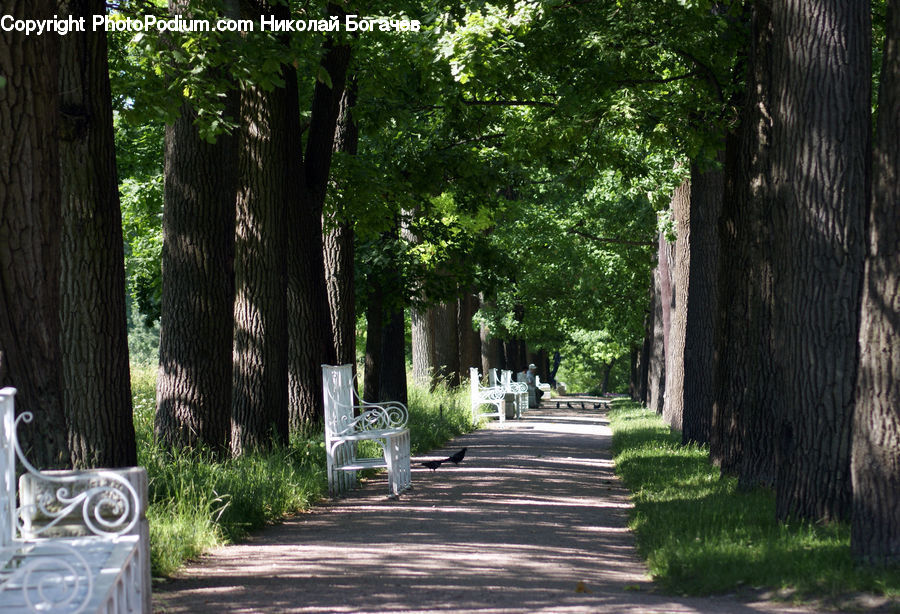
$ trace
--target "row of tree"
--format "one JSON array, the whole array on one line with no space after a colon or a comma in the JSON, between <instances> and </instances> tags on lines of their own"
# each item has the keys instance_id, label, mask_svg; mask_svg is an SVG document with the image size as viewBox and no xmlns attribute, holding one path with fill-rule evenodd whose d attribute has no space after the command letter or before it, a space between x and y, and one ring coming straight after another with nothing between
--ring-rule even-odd
<instances>
[{"instance_id":1,"label":"row of tree","mask_svg":"<svg viewBox=\"0 0 900 614\"><path fill-rule=\"evenodd\" d=\"M885 46L875 155L869 149L872 26L863 3L614 1L468 2L448 7L423 0L379 4L234 0L119 2L112 17L156 12L160 16L320 19L345 14L411 16L423 24L420 32L212 33L75 33L61 37L0 33L0 117L3 121L0 236L0 380L20 388L20 407L38 415L29 453L42 464L121 465L135 462L125 335L123 252L131 298L147 320L161 319L156 431L170 447L204 447L226 456L270 445L321 419L321 363L355 362L357 313L366 319L364 395L368 400L405 398L405 313L411 316L413 375L424 381L457 380L474 364L520 369L534 361L547 377L550 350L604 370L632 351L636 389L692 441L708 441L726 471L749 470L745 483L777 485L780 517L845 518L854 507L854 548L873 561L898 556L896 515L897 433L890 340L896 329L896 159L890 149L896 133L896 77L897 1L887 3ZM15 18L93 15L107 10L100 0L12 2ZM659 252L648 339L641 351L647 289L654 252ZM866 237L872 238L865 298L860 298ZM858 455L850 471L851 432Z\"/></svg>"},{"instance_id":2,"label":"row of tree","mask_svg":"<svg viewBox=\"0 0 900 614\"><path fill-rule=\"evenodd\" d=\"M717 168L692 163L689 178L675 191L670 204L678 233L674 244L660 238L645 345L636 356L633 393L683 434L683 441L709 444L711 455L723 472L739 476L741 487L767 486L776 489L778 519L801 518L824 521L852 519L852 548L861 558L882 563L900 560L900 407L897 335L900 331L900 208L900 114L900 3L888 2L884 24L884 44L872 147L872 26L869 3L757 2L747 7L751 33L743 58L748 78L740 96L740 120L726 133Z\"/></svg>"}]
</instances>

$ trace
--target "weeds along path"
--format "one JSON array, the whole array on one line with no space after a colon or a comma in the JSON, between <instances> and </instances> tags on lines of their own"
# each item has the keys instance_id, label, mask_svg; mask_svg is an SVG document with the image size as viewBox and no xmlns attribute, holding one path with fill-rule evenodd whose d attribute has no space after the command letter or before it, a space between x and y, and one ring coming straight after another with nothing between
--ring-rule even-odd
<instances>
[{"instance_id":1,"label":"weeds along path","mask_svg":"<svg viewBox=\"0 0 900 614\"><path fill-rule=\"evenodd\" d=\"M458 438L446 447L416 461L444 457L466 445L469 451L459 467L446 462L434 472L415 463L412 490L397 500L387 500L385 477L380 475L342 500L332 501L256 535L248 543L217 549L183 570L177 578L154 587L154 609L161 613L235 612L250 613L424 612L509 613L534 612L573 613L602 612L805 612L809 610L764 601L744 602L729 598L680 598L655 594L626 527L630 496L614 474L609 446L611 435L605 415L600 410L556 409L553 401L527 413L524 420L496 424Z\"/></svg>"}]
</instances>

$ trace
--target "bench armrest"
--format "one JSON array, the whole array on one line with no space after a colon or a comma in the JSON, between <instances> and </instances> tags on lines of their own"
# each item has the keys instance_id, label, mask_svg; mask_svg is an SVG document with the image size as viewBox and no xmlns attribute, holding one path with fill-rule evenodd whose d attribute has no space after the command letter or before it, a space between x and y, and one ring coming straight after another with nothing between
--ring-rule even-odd
<instances>
[{"instance_id":1,"label":"bench armrest","mask_svg":"<svg viewBox=\"0 0 900 614\"><path fill-rule=\"evenodd\" d=\"M406 408L402 403L382 404L369 404L353 406L360 411L359 415L340 420L340 423L335 425L334 432L336 436L344 436L357 433L372 431L379 431L404 428L408 420L408 413Z\"/></svg>"},{"instance_id":2,"label":"bench armrest","mask_svg":"<svg viewBox=\"0 0 900 614\"><path fill-rule=\"evenodd\" d=\"M479 387L478 392L478 399L486 401L501 401L505 399L506 392L503 388L497 387Z\"/></svg>"}]
</instances>

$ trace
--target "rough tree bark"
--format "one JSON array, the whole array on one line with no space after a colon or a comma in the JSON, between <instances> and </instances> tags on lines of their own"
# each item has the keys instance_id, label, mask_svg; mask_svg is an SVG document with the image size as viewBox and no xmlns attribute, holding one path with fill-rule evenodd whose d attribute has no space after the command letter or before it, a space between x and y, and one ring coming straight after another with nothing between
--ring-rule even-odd
<instances>
[{"instance_id":1,"label":"rough tree bark","mask_svg":"<svg viewBox=\"0 0 900 614\"><path fill-rule=\"evenodd\" d=\"M777 448L776 514L780 520L792 517L826 521L849 518L851 506L850 453L853 402L858 352L860 290L862 286L866 206L869 188L871 59L871 28L869 3L832 0L781 0L772 4L773 137L771 176L774 201L772 220L775 239L773 254L776 303L775 318L777 388L781 403Z\"/></svg>"},{"instance_id":2,"label":"rough tree bark","mask_svg":"<svg viewBox=\"0 0 900 614\"><path fill-rule=\"evenodd\" d=\"M726 144L726 193L720 218L720 235L719 308L714 390L713 423L710 446L711 456L724 472L738 475L740 487L748 489L758 485L774 486L775 404L772 325L774 302L771 262L772 243L771 202L768 191L769 151L771 144L770 90L771 86L771 17L768 3L760 2L752 6L750 48L748 54L748 77L739 131Z\"/></svg>"},{"instance_id":3,"label":"rough tree bark","mask_svg":"<svg viewBox=\"0 0 900 614\"><path fill-rule=\"evenodd\" d=\"M59 113L58 69L59 65L59 36L27 36L23 33L0 31L0 73L7 81L0 91L0 205L0 385L17 387L17 411L31 411L36 419L19 434L25 452L33 463L41 467L60 467L68 465L70 458L62 393L62 358L60 344L60 175L57 133ZM4 13L16 19L50 19L56 12L56 2L48 0L13 0L4 4Z\"/></svg>"},{"instance_id":4,"label":"rough tree bark","mask_svg":"<svg viewBox=\"0 0 900 614\"><path fill-rule=\"evenodd\" d=\"M859 343L861 350L856 392L856 403L852 447L853 509L851 531L851 550L856 557L868 562L885 565L900 562L900 347L896 344L900 336L900 159L897 144L900 140L900 24L900 0L891 0L888 4L886 35L879 95L879 107L873 163L873 185L869 227L869 235Z\"/></svg>"},{"instance_id":5,"label":"rough tree bark","mask_svg":"<svg viewBox=\"0 0 900 614\"><path fill-rule=\"evenodd\" d=\"M313 96L311 115L302 169L296 169L290 178L300 176L299 203L289 209L289 226L294 234L289 243L287 272L289 359L289 409L291 429L299 431L312 422L321 422L324 418L321 364L335 364L336 356L331 333L331 318L326 286L323 247L322 215L332 158L335 134L351 51L348 44L336 44L330 37L324 44L324 54L321 64L331 79L331 86L317 80ZM291 128L299 138L299 104L291 119ZM296 93L296 73L291 66L292 95ZM329 14L342 14L338 7L329 3ZM298 149L295 158L299 162L301 153Z\"/></svg>"},{"instance_id":6,"label":"rough tree bark","mask_svg":"<svg viewBox=\"0 0 900 614\"><path fill-rule=\"evenodd\" d=\"M60 312L63 379L63 405L68 421L68 442L74 467L117 467L137 465L130 380L125 297L124 249L117 177L106 34L89 30L60 37L60 170L62 213ZM103 0L69 0L59 5L60 16L90 19L92 15L104 12Z\"/></svg>"},{"instance_id":7,"label":"rough tree bark","mask_svg":"<svg viewBox=\"0 0 900 614\"><path fill-rule=\"evenodd\" d=\"M474 293L463 290L458 301L458 329L459 339L458 343L459 351L459 368L458 381L465 382L468 376L468 369L473 366L477 367L481 365L481 339L479 331L473 327L473 318L479 306L478 296Z\"/></svg>"},{"instance_id":8,"label":"rough tree bark","mask_svg":"<svg viewBox=\"0 0 900 614\"><path fill-rule=\"evenodd\" d=\"M343 207L329 215L331 219L323 222L327 228L324 239L324 255L325 275L334 350L337 364L349 364L356 365L356 325L354 271L354 235L353 224ZM356 156L358 146L358 125L352 117L352 110L356 102L356 91L355 80L350 80L342 96L334 143L334 151Z\"/></svg>"},{"instance_id":9,"label":"rough tree bark","mask_svg":"<svg viewBox=\"0 0 900 614\"><path fill-rule=\"evenodd\" d=\"M383 362L381 370L380 387L380 400L393 400L407 404L408 400L405 347L406 349L405 336L406 329L404 309L396 303L389 311L387 320L382 331L382 352Z\"/></svg>"},{"instance_id":10,"label":"rough tree bark","mask_svg":"<svg viewBox=\"0 0 900 614\"><path fill-rule=\"evenodd\" d=\"M674 430L683 431L685 356L690 275L691 217L692 183L686 179L675 191L670 204L677 231L677 239L672 248L674 252L674 259L670 261L671 295L671 311L669 319L667 340L665 344L665 397L662 416L664 421Z\"/></svg>"},{"instance_id":11,"label":"rough tree bark","mask_svg":"<svg viewBox=\"0 0 900 614\"><path fill-rule=\"evenodd\" d=\"M434 360L434 313L432 308L414 307L411 310L412 360L413 378L419 385L426 386L430 389L433 385L436 371Z\"/></svg>"},{"instance_id":12,"label":"rough tree bark","mask_svg":"<svg viewBox=\"0 0 900 614\"><path fill-rule=\"evenodd\" d=\"M490 329L486 324L482 324L480 330L481 364L481 374L486 373L492 368L499 368L502 363L502 354L503 352L502 343L499 339L492 335ZM479 295L479 302L482 306L486 306L484 295Z\"/></svg>"},{"instance_id":13,"label":"rough tree bark","mask_svg":"<svg viewBox=\"0 0 900 614\"><path fill-rule=\"evenodd\" d=\"M653 273L653 329L648 362L648 376L647 407L661 416L664 410L666 379L666 349L668 345L669 327L672 305L671 276L671 264L674 259L673 246L667 243L665 237L660 233L657 264Z\"/></svg>"},{"instance_id":14,"label":"rough tree bark","mask_svg":"<svg viewBox=\"0 0 900 614\"><path fill-rule=\"evenodd\" d=\"M273 438L286 440L288 435L288 379L287 375L288 327L286 292L287 209L297 208L295 197L297 189L289 183L297 176L296 159L291 155L296 149L298 104L296 90L296 75L293 67L282 65L282 77L286 86L267 91L252 85L243 86L240 97L241 133L235 243L235 310L231 450L236 456L252 450L271 446ZM258 18L274 11L263 1L253 13L242 17ZM273 13L286 18L285 7L277 7Z\"/></svg>"},{"instance_id":15,"label":"rough tree bark","mask_svg":"<svg viewBox=\"0 0 900 614\"><path fill-rule=\"evenodd\" d=\"M699 169L696 164L692 166L688 258L688 289L681 306L686 313L683 363L682 408L682 427L683 443L694 442L702 444L708 443L713 403L714 350L717 301L717 269L719 254L717 223L724 193L723 172L713 169Z\"/></svg>"},{"instance_id":16,"label":"rough tree bark","mask_svg":"<svg viewBox=\"0 0 900 614\"><path fill-rule=\"evenodd\" d=\"M379 275L369 275L370 291L368 297L366 312L366 339L363 384L363 401L374 403L380 400L380 391L381 371L384 363L383 356L383 333L385 316L383 305L383 290Z\"/></svg>"},{"instance_id":17,"label":"rough tree bark","mask_svg":"<svg viewBox=\"0 0 900 614\"><path fill-rule=\"evenodd\" d=\"M157 377L157 411L155 425L157 435L171 447L204 447L220 454L228 453L231 428L232 380L232 342L234 326L234 273L235 209L238 169L238 138L236 134L221 134L214 145L201 138L194 124L196 114L186 103L179 118L166 128L164 209L163 216L162 285L159 371ZM238 93L225 92L226 113L234 117L238 114ZM188 9L189 0L180 0L172 6L176 15Z\"/></svg>"}]
</instances>

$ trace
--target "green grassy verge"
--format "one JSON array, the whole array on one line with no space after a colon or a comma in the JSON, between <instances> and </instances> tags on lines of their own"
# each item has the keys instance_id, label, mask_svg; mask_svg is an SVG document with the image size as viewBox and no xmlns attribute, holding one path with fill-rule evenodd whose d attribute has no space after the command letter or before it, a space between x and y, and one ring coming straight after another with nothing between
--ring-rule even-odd
<instances>
[{"instance_id":1,"label":"green grassy verge","mask_svg":"<svg viewBox=\"0 0 900 614\"><path fill-rule=\"evenodd\" d=\"M895 601L900 597L900 569L869 568L854 564L849 551L849 526L841 524L822 525L803 523L782 524L775 521L775 497L769 490L738 491L736 478L720 477L718 470L710 464L706 447L680 446L680 435L671 433L656 414L628 401L618 401L610 414L616 470L633 493L634 508L630 522L640 554L646 559L655 581L666 591L699 595L745 590L782 589L803 598L839 599L861 592L884 596Z\"/></svg>"},{"instance_id":2,"label":"green grassy verge","mask_svg":"<svg viewBox=\"0 0 900 614\"><path fill-rule=\"evenodd\" d=\"M285 447L226 461L212 461L203 453L187 451L174 453L160 446L152 433L155 408L155 368L132 366L132 384L139 463L147 469L149 482L148 516L150 527L152 573L156 576L169 576L187 560L214 546L239 540L249 532L309 507L328 492L322 432L304 438L296 437ZM466 394L441 388L431 393L411 386L409 410L412 454L421 453L441 445L449 439L472 428Z\"/></svg>"}]
</instances>

